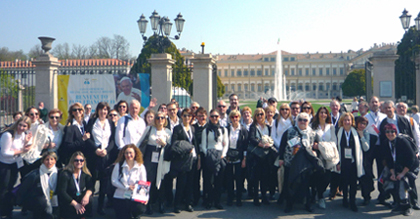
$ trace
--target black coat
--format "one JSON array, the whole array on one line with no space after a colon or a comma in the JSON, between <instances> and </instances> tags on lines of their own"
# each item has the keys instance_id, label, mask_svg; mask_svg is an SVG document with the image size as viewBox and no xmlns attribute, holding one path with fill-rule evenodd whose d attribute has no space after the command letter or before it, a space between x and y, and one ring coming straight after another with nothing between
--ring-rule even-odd
<instances>
[{"instance_id":1,"label":"black coat","mask_svg":"<svg viewBox=\"0 0 420 219\"><path fill-rule=\"evenodd\" d=\"M67 165L70 158L73 154L74 152L81 151L85 156L89 156L90 151L87 146L86 142L82 139L83 135L81 133L79 128L75 125L70 124L70 125L65 126L64 130L64 134L62 143L58 150L59 159L61 164ZM83 120L83 125L86 131L86 124Z\"/></svg>"},{"instance_id":2,"label":"black coat","mask_svg":"<svg viewBox=\"0 0 420 219\"><path fill-rule=\"evenodd\" d=\"M192 134L192 144L190 143L182 125L178 125L174 127L173 133L171 139L171 143L165 152L165 160L171 160L171 174L174 176L178 175L179 172L187 172L191 170L194 160L193 155L189 152L196 146L194 134L195 131L193 126L190 127ZM197 154L197 148L196 151Z\"/></svg>"},{"instance_id":3,"label":"black coat","mask_svg":"<svg viewBox=\"0 0 420 219\"><path fill-rule=\"evenodd\" d=\"M387 165L389 169L395 169L396 173L401 171L406 167L410 169L410 171L414 171L414 169L418 167L418 161L414 151L412 149L408 140L402 137L398 136L397 135L395 145L396 155L396 159L394 163L393 159L391 149L389 145L389 140L387 139L381 144L381 148L384 153L383 156Z\"/></svg>"},{"instance_id":4,"label":"black coat","mask_svg":"<svg viewBox=\"0 0 420 219\"><path fill-rule=\"evenodd\" d=\"M60 216L63 218L79 218L76 212L74 207L69 204L75 199L79 204L86 193L89 190L93 192L94 190L94 182L92 179L92 177L86 174L82 171L80 178L80 183L79 183L81 195L77 196L77 191L75 183L71 172L67 170L64 170L59 174L57 188L58 199L60 210ZM91 209L93 197L93 193L90 198L89 204L84 208L89 208Z\"/></svg>"},{"instance_id":5,"label":"black coat","mask_svg":"<svg viewBox=\"0 0 420 219\"><path fill-rule=\"evenodd\" d=\"M199 126L198 123L198 122L193 125L195 131L194 135L195 141L196 139L195 144L196 152L202 156L203 156L200 148L200 144L202 141L202 133L205 128L206 128L208 123L207 123L202 127Z\"/></svg>"},{"instance_id":6,"label":"black coat","mask_svg":"<svg viewBox=\"0 0 420 219\"><path fill-rule=\"evenodd\" d=\"M412 132L410 121L406 118L402 116L396 115L398 129L400 133L406 134L410 136L410 137L414 139L414 136ZM385 133L385 125L389 124L388 123L387 118L386 118L382 120L382 121L379 128L380 134L380 144L386 140L387 139Z\"/></svg>"},{"instance_id":7,"label":"black coat","mask_svg":"<svg viewBox=\"0 0 420 219\"><path fill-rule=\"evenodd\" d=\"M239 159L242 160L244 156L243 157L243 152L246 151L249 143L248 132L246 128L246 127L241 125L237 142L237 148L235 149L228 148L227 157L227 159L231 159L232 161L232 157L229 157L229 154L233 154L232 151L237 151L238 153L238 157L235 159ZM227 128L229 137L230 139L231 129L231 124L229 124Z\"/></svg>"},{"instance_id":8,"label":"black coat","mask_svg":"<svg viewBox=\"0 0 420 219\"><path fill-rule=\"evenodd\" d=\"M111 131L111 135L108 142L108 147L106 148L107 154L105 157L100 157L96 155L97 146L96 146L93 135L92 131L95 123L98 118L93 118L91 119L90 119L86 127L86 132L90 133L91 134L90 138L86 141L86 146L89 154L92 155L90 158L96 167L96 169L103 171L104 170L113 163L114 163L118 155L119 150L118 149L115 144L115 130L116 130L114 122L110 120L108 120L110 127Z\"/></svg>"}]
</instances>

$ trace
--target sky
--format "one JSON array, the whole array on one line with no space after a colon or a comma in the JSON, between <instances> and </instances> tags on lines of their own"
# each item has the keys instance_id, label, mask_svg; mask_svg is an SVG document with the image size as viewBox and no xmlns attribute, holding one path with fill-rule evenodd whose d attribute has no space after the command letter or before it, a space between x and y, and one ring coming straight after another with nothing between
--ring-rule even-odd
<instances>
[{"instance_id":1,"label":"sky","mask_svg":"<svg viewBox=\"0 0 420 219\"><path fill-rule=\"evenodd\" d=\"M130 44L130 54L136 58L142 49L143 41L136 23L142 13L148 20L154 9L162 16L168 16L173 24L171 36L176 36L175 19L180 12L186 21L180 39L174 42L178 48L185 48L196 53L201 51L200 43L205 42L205 52L215 54L245 54L268 53L276 51L279 38L282 50L293 53L337 52L362 49L367 50L376 43L396 43L402 39L404 32L399 19L405 7L412 16L411 25L414 25L414 18L420 13L420 4L418 0L286 0L215 0L211 1L195 0L145 0L73 0L69 1L45 0L0 0L0 47L8 47L11 51L22 50L26 53L34 46L40 43L38 36L50 36L56 38L54 45L65 43L88 46L92 44L99 38L104 36L112 38L114 34L123 35ZM153 35L149 21L146 36Z\"/></svg>"}]
</instances>

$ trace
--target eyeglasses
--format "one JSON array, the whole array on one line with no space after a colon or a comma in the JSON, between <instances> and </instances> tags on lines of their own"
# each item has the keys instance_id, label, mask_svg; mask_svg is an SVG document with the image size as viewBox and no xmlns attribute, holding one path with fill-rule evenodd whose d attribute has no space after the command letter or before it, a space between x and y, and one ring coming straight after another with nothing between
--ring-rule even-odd
<instances>
[{"instance_id":1,"label":"eyeglasses","mask_svg":"<svg viewBox=\"0 0 420 219\"><path fill-rule=\"evenodd\" d=\"M109 114L110 117L117 117L119 115L115 114Z\"/></svg>"},{"instance_id":2,"label":"eyeglasses","mask_svg":"<svg viewBox=\"0 0 420 219\"><path fill-rule=\"evenodd\" d=\"M194 109L198 109L198 107L197 106L193 106L190 108Z\"/></svg>"},{"instance_id":3,"label":"eyeglasses","mask_svg":"<svg viewBox=\"0 0 420 219\"><path fill-rule=\"evenodd\" d=\"M291 109L287 108L282 108L279 110L284 111L289 111Z\"/></svg>"},{"instance_id":4,"label":"eyeglasses","mask_svg":"<svg viewBox=\"0 0 420 219\"><path fill-rule=\"evenodd\" d=\"M189 114L184 114L183 116L184 118L191 117L193 116Z\"/></svg>"},{"instance_id":5,"label":"eyeglasses","mask_svg":"<svg viewBox=\"0 0 420 219\"><path fill-rule=\"evenodd\" d=\"M232 119L235 118L236 119L240 117L238 116L233 116L229 117Z\"/></svg>"},{"instance_id":6,"label":"eyeglasses","mask_svg":"<svg viewBox=\"0 0 420 219\"><path fill-rule=\"evenodd\" d=\"M124 105L121 105L117 107L121 108L126 108L126 106Z\"/></svg>"},{"instance_id":7,"label":"eyeglasses","mask_svg":"<svg viewBox=\"0 0 420 219\"><path fill-rule=\"evenodd\" d=\"M299 118L298 121L299 122L306 122L304 123L308 122L308 119L303 119Z\"/></svg>"},{"instance_id":8,"label":"eyeglasses","mask_svg":"<svg viewBox=\"0 0 420 219\"><path fill-rule=\"evenodd\" d=\"M219 108L225 108L227 106L223 105L218 105Z\"/></svg>"},{"instance_id":9,"label":"eyeglasses","mask_svg":"<svg viewBox=\"0 0 420 219\"><path fill-rule=\"evenodd\" d=\"M256 114L256 116L264 116L264 113L258 113L260 114Z\"/></svg>"},{"instance_id":10,"label":"eyeglasses","mask_svg":"<svg viewBox=\"0 0 420 219\"><path fill-rule=\"evenodd\" d=\"M220 116L218 115L212 115L209 117L214 118L218 118Z\"/></svg>"},{"instance_id":11,"label":"eyeglasses","mask_svg":"<svg viewBox=\"0 0 420 219\"><path fill-rule=\"evenodd\" d=\"M53 119L57 119L57 120L61 117L55 116L51 116L48 118Z\"/></svg>"},{"instance_id":12,"label":"eyeglasses","mask_svg":"<svg viewBox=\"0 0 420 219\"><path fill-rule=\"evenodd\" d=\"M35 116L36 115L37 117L38 113L31 113L30 116Z\"/></svg>"},{"instance_id":13,"label":"eyeglasses","mask_svg":"<svg viewBox=\"0 0 420 219\"><path fill-rule=\"evenodd\" d=\"M166 118L164 117L156 117L156 120L164 120Z\"/></svg>"},{"instance_id":14,"label":"eyeglasses","mask_svg":"<svg viewBox=\"0 0 420 219\"><path fill-rule=\"evenodd\" d=\"M394 134L395 132L395 130L386 130L385 133L387 134L391 134L389 133Z\"/></svg>"},{"instance_id":15,"label":"eyeglasses","mask_svg":"<svg viewBox=\"0 0 420 219\"><path fill-rule=\"evenodd\" d=\"M308 110L312 108L310 107L303 107L303 109L307 109Z\"/></svg>"},{"instance_id":16,"label":"eyeglasses","mask_svg":"<svg viewBox=\"0 0 420 219\"><path fill-rule=\"evenodd\" d=\"M78 112L76 111L82 112L84 110L81 108L76 108L71 110L74 112Z\"/></svg>"},{"instance_id":17,"label":"eyeglasses","mask_svg":"<svg viewBox=\"0 0 420 219\"><path fill-rule=\"evenodd\" d=\"M74 159L74 162L78 162L83 163L84 161L84 159Z\"/></svg>"}]
</instances>

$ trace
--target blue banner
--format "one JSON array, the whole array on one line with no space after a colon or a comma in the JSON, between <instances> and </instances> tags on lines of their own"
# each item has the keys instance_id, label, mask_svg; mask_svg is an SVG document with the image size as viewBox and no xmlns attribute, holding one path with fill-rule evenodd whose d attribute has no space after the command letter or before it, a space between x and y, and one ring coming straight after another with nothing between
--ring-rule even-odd
<instances>
[{"instance_id":1,"label":"blue banner","mask_svg":"<svg viewBox=\"0 0 420 219\"><path fill-rule=\"evenodd\" d=\"M145 108L147 108L149 106L150 100L150 74L146 73L138 73L138 76L140 80L140 87L142 96L141 97L141 105Z\"/></svg>"}]
</instances>

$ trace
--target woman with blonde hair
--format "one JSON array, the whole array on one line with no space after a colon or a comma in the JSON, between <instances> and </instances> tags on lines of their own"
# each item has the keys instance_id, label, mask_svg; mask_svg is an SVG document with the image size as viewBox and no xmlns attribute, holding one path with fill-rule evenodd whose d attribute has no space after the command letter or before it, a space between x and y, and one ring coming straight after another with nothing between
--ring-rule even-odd
<instances>
[{"instance_id":1,"label":"woman with blonde hair","mask_svg":"<svg viewBox=\"0 0 420 219\"><path fill-rule=\"evenodd\" d=\"M32 143L31 142L32 134L27 132L31 126L31 120L28 116L23 116L15 123L1 134L0 143L1 146L0 157L0 213L2 218L11 217L13 209L12 194L13 187L16 183L18 176L18 168L24 167L23 160L21 155L29 151L31 148Z\"/></svg>"},{"instance_id":2,"label":"woman with blonde hair","mask_svg":"<svg viewBox=\"0 0 420 219\"><path fill-rule=\"evenodd\" d=\"M60 208L60 217L66 219L83 218L92 215L92 193L94 190L94 182L92 178L91 174L87 167L85 157L82 152L78 151L71 156L68 164L59 175L58 188L57 186L58 201Z\"/></svg>"},{"instance_id":3,"label":"woman with blonde hair","mask_svg":"<svg viewBox=\"0 0 420 219\"><path fill-rule=\"evenodd\" d=\"M84 120L84 106L80 103L74 103L69 107L68 116L69 116L67 120L66 125L64 129L64 135L62 143L58 151L59 158L59 162L63 165L67 164L69 160L69 156L77 151L85 152L83 153L87 156L89 156L89 153L86 153L86 142L90 137L90 133L86 133L86 124Z\"/></svg>"},{"instance_id":4,"label":"woman with blonde hair","mask_svg":"<svg viewBox=\"0 0 420 219\"><path fill-rule=\"evenodd\" d=\"M123 147L120 151L113 170L111 179L112 185L116 187L113 204L114 204L115 213L117 217L123 219L140 218L140 215L144 212L146 208L144 204L126 198L128 193L128 195L132 194L136 184L140 181L147 181L147 176L145 167L143 164L143 154L134 144L130 144Z\"/></svg>"}]
</instances>

